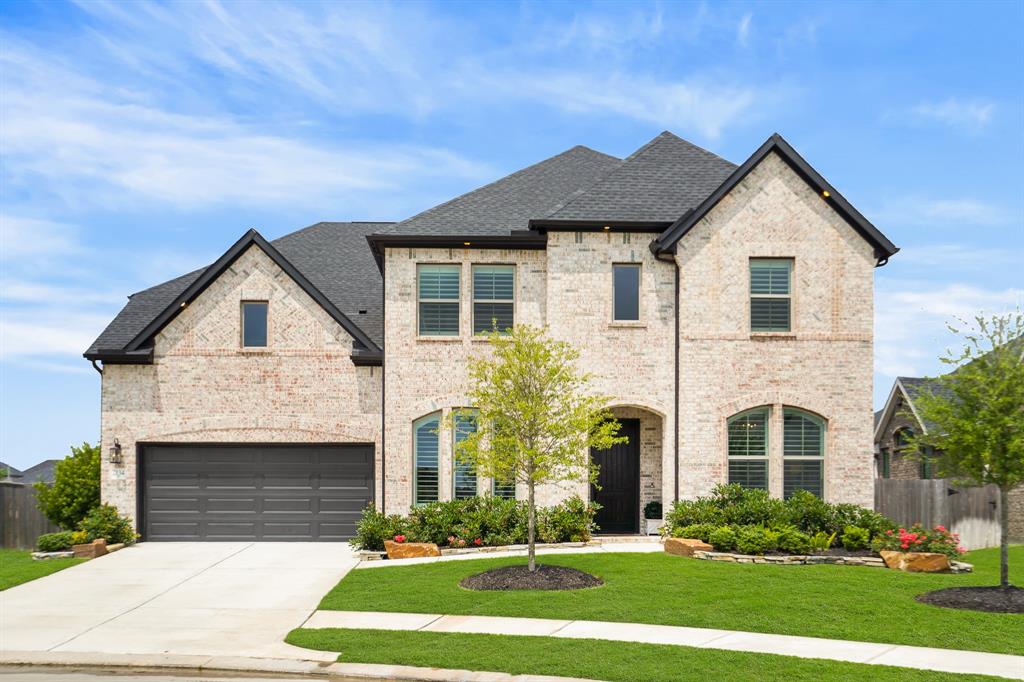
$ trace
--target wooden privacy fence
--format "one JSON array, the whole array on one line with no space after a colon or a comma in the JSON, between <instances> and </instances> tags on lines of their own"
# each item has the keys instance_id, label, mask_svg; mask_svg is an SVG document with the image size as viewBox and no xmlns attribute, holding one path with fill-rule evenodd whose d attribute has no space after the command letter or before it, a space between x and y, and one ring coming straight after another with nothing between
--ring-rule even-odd
<instances>
[{"instance_id":1,"label":"wooden privacy fence","mask_svg":"<svg viewBox=\"0 0 1024 682\"><path fill-rule=\"evenodd\" d=\"M993 485L982 487L963 487L955 486L945 479L911 480L875 479L875 510L903 526L919 523L929 528L940 524L960 535L961 544L968 549L975 549L998 546L1000 539L999 508L999 490Z\"/></svg>"},{"instance_id":2,"label":"wooden privacy fence","mask_svg":"<svg viewBox=\"0 0 1024 682\"><path fill-rule=\"evenodd\" d=\"M27 549L34 548L37 537L42 534L61 530L46 518L38 508L34 488L30 485L13 482L0 481L0 534L3 548L20 548Z\"/></svg>"}]
</instances>

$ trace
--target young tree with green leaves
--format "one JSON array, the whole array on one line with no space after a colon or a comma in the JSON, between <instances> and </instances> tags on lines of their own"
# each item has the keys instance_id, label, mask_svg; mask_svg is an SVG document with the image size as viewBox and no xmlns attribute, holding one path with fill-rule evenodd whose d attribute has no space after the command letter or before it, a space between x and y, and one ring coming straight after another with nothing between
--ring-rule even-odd
<instances>
[{"instance_id":1,"label":"young tree with green leaves","mask_svg":"<svg viewBox=\"0 0 1024 682\"><path fill-rule=\"evenodd\" d=\"M628 439L616 435L620 426L606 407L606 398L587 392L590 375L578 372L575 363L580 353L570 344L550 339L543 328L517 324L507 335L490 333L490 350L469 363L470 387L468 394L477 428L456 446L457 461L472 464L480 474L502 482L526 484L528 494L528 568L535 572L536 501L535 496L537 486L560 481L595 481L597 471L588 454L591 448L603 450ZM453 413L447 424L451 429L453 420L467 417L465 410Z\"/></svg>"},{"instance_id":2,"label":"young tree with green leaves","mask_svg":"<svg viewBox=\"0 0 1024 682\"><path fill-rule=\"evenodd\" d=\"M939 359L956 369L936 379L937 385L945 390L925 391L915 399L915 406L922 420L929 425L926 433L915 436L911 443L920 457L933 448L940 453L934 457L939 475L971 485L996 485L1000 492L1000 521L1001 525L1000 582L1002 587L1009 587L1008 566L1009 526L1008 517L1008 493L1024 483L1024 313L1018 311L989 317L977 316L973 324L960 320L961 327L949 327L963 342L960 352L951 352Z\"/></svg>"},{"instance_id":3,"label":"young tree with green leaves","mask_svg":"<svg viewBox=\"0 0 1024 682\"><path fill-rule=\"evenodd\" d=\"M87 443L83 443L81 447L71 447L72 454L55 464L55 478L52 484L38 482L34 484L39 508L48 519L65 530L75 530L90 511L100 505L100 446Z\"/></svg>"}]
</instances>

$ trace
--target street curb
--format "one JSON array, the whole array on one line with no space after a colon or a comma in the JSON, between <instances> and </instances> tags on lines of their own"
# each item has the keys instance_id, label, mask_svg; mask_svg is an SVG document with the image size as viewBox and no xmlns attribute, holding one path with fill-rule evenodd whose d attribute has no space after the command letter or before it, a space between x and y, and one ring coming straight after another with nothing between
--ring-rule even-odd
<instances>
[{"instance_id":1,"label":"street curb","mask_svg":"<svg viewBox=\"0 0 1024 682\"><path fill-rule=\"evenodd\" d=\"M228 672L316 676L325 678L340 677L374 680L392 680L404 682L595 682L581 678L533 675L514 675L505 673L358 663L332 663L307 660L172 654L122 654L32 651L1 651L0 666L30 665L35 666L115 668L180 673Z\"/></svg>"}]
</instances>

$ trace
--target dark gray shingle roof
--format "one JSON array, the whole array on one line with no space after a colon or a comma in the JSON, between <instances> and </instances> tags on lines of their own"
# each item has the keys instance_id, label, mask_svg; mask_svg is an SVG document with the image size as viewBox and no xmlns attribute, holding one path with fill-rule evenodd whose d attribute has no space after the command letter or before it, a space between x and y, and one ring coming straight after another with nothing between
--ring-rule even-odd
<instances>
[{"instance_id":1,"label":"dark gray shingle roof","mask_svg":"<svg viewBox=\"0 0 1024 682\"><path fill-rule=\"evenodd\" d=\"M271 242L288 261L377 344L383 342L382 296L382 279L365 238L392 223L346 223L322 222L289 234ZM127 304L87 350L86 354L120 351L179 295L203 273L203 268L132 295Z\"/></svg>"},{"instance_id":2,"label":"dark gray shingle roof","mask_svg":"<svg viewBox=\"0 0 1024 682\"><path fill-rule=\"evenodd\" d=\"M666 131L643 146L592 185L545 217L556 220L587 220L672 222L697 205L722 184L735 169L735 165Z\"/></svg>"},{"instance_id":3,"label":"dark gray shingle roof","mask_svg":"<svg viewBox=\"0 0 1024 682\"><path fill-rule=\"evenodd\" d=\"M54 482L55 472L55 464L61 460L53 459L48 459L30 467L23 472L22 482L27 483L43 482L50 483Z\"/></svg>"},{"instance_id":4,"label":"dark gray shingle roof","mask_svg":"<svg viewBox=\"0 0 1024 682\"><path fill-rule=\"evenodd\" d=\"M533 218L541 218L556 210L578 191L590 186L622 163L621 159L581 146L576 146L562 153L504 177L496 181L379 231L385 235L494 236L508 235L510 231L528 229L528 221Z\"/></svg>"}]
</instances>

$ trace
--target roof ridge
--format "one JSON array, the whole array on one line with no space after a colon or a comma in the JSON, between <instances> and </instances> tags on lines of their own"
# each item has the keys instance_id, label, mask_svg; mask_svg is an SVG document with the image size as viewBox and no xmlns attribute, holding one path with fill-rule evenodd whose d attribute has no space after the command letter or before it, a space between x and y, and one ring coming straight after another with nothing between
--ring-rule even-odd
<instances>
[{"instance_id":1,"label":"roof ridge","mask_svg":"<svg viewBox=\"0 0 1024 682\"><path fill-rule=\"evenodd\" d=\"M550 157L546 158L473 189L450 199L440 204L435 205L394 224L401 225L434 211L450 205L464 197L480 192L506 180L521 176L537 167L568 155L573 152L583 150L589 153L599 155L610 159L621 160L613 156L590 148L583 145L576 145Z\"/></svg>"}]
</instances>

